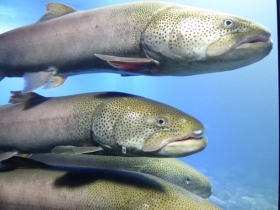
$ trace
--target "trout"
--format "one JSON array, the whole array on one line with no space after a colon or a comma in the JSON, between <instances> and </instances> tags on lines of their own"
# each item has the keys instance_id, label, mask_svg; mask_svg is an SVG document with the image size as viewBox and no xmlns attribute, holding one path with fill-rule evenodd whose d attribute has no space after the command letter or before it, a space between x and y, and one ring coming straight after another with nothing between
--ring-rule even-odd
<instances>
[{"instance_id":1,"label":"trout","mask_svg":"<svg viewBox=\"0 0 280 210\"><path fill-rule=\"evenodd\" d=\"M0 172L0 208L5 210L10 209L25 209L29 210L46 209L57 209L64 210L78 209L103 210L112 209L133 210L137 209L142 210L150 209L159 210L169 210L173 209L180 210L196 209L217 210L220 208L206 200L179 187L154 176L140 173L109 169L95 169L91 168L43 166L36 164L35 167L12 169L3 169Z\"/></svg>"},{"instance_id":2,"label":"trout","mask_svg":"<svg viewBox=\"0 0 280 210\"><path fill-rule=\"evenodd\" d=\"M33 92L27 93L14 92L9 101L14 104L0 106L0 160L6 159L20 153L22 154L45 153L51 152L61 154L78 154L104 151L106 153L114 155L126 156L180 157L195 153L204 149L207 142L207 137L201 136L204 132L204 127L202 123L193 117L177 109L161 103L152 100L137 96L123 93L112 92L98 93L90 93L59 97L44 97Z\"/></svg>"},{"instance_id":3,"label":"trout","mask_svg":"<svg viewBox=\"0 0 280 210\"><path fill-rule=\"evenodd\" d=\"M102 168L106 168L131 171L148 174L155 176L181 187L203 198L208 198L212 193L212 185L209 179L201 173L194 168L187 164L181 161L174 158L163 158L141 157L122 157L110 156L88 155L77 155L55 154L49 154L35 154L31 156L31 159L52 165L59 166L72 166Z\"/></svg>"},{"instance_id":4,"label":"trout","mask_svg":"<svg viewBox=\"0 0 280 210\"><path fill-rule=\"evenodd\" d=\"M116 5L84 11L79 11L67 5L56 3L49 3L46 7L46 14L36 23L9 31L0 35L0 80L6 77L24 77L25 83L22 92L29 92L41 86L45 88L53 88L63 84L68 76L87 73L106 72L117 73L125 76L132 75L171 76L182 76L224 71L236 69L257 62L269 54L273 45L270 38L271 34L269 30L256 22L232 15L214 11L166 2L136 2Z\"/></svg>"}]
</instances>

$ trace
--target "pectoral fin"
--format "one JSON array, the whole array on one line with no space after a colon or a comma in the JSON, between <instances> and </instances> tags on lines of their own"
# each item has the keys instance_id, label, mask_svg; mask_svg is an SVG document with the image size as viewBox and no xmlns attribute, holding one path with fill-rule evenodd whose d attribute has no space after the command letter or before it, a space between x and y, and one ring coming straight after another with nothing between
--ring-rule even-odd
<instances>
[{"instance_id":1,"label":"pectoral fin","mask_svg":"<svg viewBox=\"0 0 280 210\"><path fill-rule=\"evenodd\" d=\"M51 152L54 154L67 154L74 155L79 154L90 153L95 152L102 151L102 148L96 146L88 147L78 147L72 146L68 145L70 146L56 146Z\"/></svg>"},{"instance_id":2,"label":"pectoral fin","mask_svg":"<svg viewBox=\"0 0 280 210\"><path fill-rule=\"evenodd\" d=\"M65 82L67 78L68 77L54 76L53 75L52 79L47 82L43 87L43 89L48 89L55 88L65 83Z\"/></svg>"},{"instance_id":3,"label":"pectoral fin","mask_svg":"<svg viewBox=\"0 0 280 210\"><path fill-rule=\"evenodd\" d=\"M24 85L24 89L23 87L22 93L30 92L35 89L40 87L45 84L50 80L51 80L54 75L57 71L56 72L53 68L52 70L36 72L30 72L24 73L23 77L25 82Z\"/></svg>"},{"instance_id":4,"label":"pectoral fin","mask_svg":"<svg viewBox=\"0 0 280 210\"><path fill-rule=\"evenodd\" d=\"M0 152L0 161L2 161L10 158L18 154L18 151L13 150L13 151L4 152Z\"/></svg>"},{"instance_id":5,"label":"pectoral fin","mask_svg":"<svg viewBox=\"0 0 280 210\"><path fill-rule=\"evenodd\" d=\"M151 60L147 58L130 58L113 56L97 54L94 54L94 55L103 60L107 61L112 67L125 70L133 71L137 72L137 70L140 70L146 67L146 68L152 65L154 65L154 62Z\"/></svg>"}]
</instances>

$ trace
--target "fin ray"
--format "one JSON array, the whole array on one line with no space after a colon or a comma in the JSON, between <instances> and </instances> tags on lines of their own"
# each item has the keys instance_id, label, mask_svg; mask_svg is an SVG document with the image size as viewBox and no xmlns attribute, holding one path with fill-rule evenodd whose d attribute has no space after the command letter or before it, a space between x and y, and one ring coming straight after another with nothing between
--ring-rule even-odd
<instances>
[{"instance_id":1,"label":"fin ray","mask_svg":"<svg viewBox=\"0 0 280 210\"><path fill-rule=\"evenodd\" d=\"M137 70L139 70L144 67L146 66L147 67L154 64L153 61L147 58L130 58L113 56L97 54L93 54L97 57L103 60L108 62L108 64L115 68L134 71Z\"/></svg>"},{"instance_id":2,"label":"fin ray","mask_svg":"<svg viewBox=\"0 0 280 210\"><path fill-rule=\"evenodd\" d=\"M67 5L59 3L49 3L45 6L46 8L46 14L45 14L40 18L38 22L42 22L56 18L62 16L72 13L77 11L77 10Z\"/></svg>"},{"instance_id":3,"label":"fin ray","mask_svg":"<svg viewBox=\"0 0 280 210\"><path fill-rule=\"evenodd\" d=\"M63 84L64 84L67 79L67 77L57 76L53 76L52 79L47 82L43 87L43 89L48 89L55 88Z\"/></svg>"},{"instance_id":4,"label":"fin ray","mask_svg":"<svg viewBox=\"0 0 280 210\"><path fill-rule=\"evenodd\" d=\"M57 72L54 68L50 68L50 70L37 72L28 72L24 73L23 77L25 82L24 87L22 91L22 93L25 93L33 91L33 90L38 88L47 83L53 76Z\"/></svg>"}]
</instances>

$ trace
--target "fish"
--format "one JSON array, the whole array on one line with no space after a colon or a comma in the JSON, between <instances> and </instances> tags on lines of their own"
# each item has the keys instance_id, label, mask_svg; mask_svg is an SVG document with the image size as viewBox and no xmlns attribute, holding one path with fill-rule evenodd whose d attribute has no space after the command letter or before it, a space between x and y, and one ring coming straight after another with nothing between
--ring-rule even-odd
<instances>
[{"instance_id":1,"label":"fish","mask_svg":"<svg viewBox=\"0 0 280 210\"><path fill-rule=\"evenodd\" d=\"M56 154L51 154L35 154L30 157L33 160L45 163L50 165L61 166L72 166L100 168L105 168L131 171L148 174L155 176L181 187L192 193L197 195L205 199L210 197L212 193L212 185L210 180L205 176L194 168L187 164L181 161L174 158L163 158L141 157L120 157L110 156L88 155L78 155Z\"/></svg>"},{"instance_id":2,"label":"fish","mask_svg":"<svg viewBox=\"0 0 280 210\"><path fill-rule=\"evenodd\" d=\"M4 162L4 167L0 173L0 209L26 209L30 210L35 209L84 209L143 209L166 210L174 209L178 210L193 209L197 209L216 210L220 208L206 200L180 187L167 182L157 177L151 175L119 170L110 169L71 167L58 167L46 165L44 166L37 164L32 168L31 166L24 168L13 168L9 169ZM3 161L10 161L11 159Z\"/></svg>"},{"instance_id":3,"label":"fish","mask_svg":"<svg viewBox=\"0 0 280 210\"><path fill-rule=\"evenodd\" d=\"M9 102L12 103L0 107L0 160L7 159L18 154L51 153L60 154L80 154L93 152L123 156L179 157L193 154L202 150L206 147L208 141L206 136L202 136L205 130L203 125L200 121L189 115L175 108L159 102L139 96L117 92L109 92L89 93L57 97L44 97L33 92L25 93L18 91L12 91L12 95Z\"/></svg>"},{"instance_id":4,"label":"fish","mask_svg":"<svg viewBox=\"0 0 280 210\"><path fill-rule=\"evenodd\" d=\"M0 34L0 80L6 77L23 77L24 81L23 93L30 92L42 86L46 89L58 87L64 83L69 76L88 73L96 73L100 72L115 73L125 76L145 75L152 76L185 76L232 70L252 64L266 57L272 49L273 43L270 38L271 32L265 26L244 18L220 12L167 2L137 2L113 5L84 11L79 11L72 7L58 3L50 3L46 5L46 14L42 16L37 23L22 27Z\"/></svg>"}]
</instances>

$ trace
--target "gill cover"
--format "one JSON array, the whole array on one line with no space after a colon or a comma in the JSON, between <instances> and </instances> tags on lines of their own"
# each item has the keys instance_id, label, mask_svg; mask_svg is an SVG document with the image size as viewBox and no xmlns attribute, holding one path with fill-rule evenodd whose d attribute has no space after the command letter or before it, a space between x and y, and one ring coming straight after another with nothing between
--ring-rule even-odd
<instances>
[{"instance_id":1,"label":"gill cover","mask_svg":"<svg viewBox=\"0 0 280 210\"><path fill-rule=\"evenodd\" d=\"M176 5L171 5L173 6L168 6L154 12L150 18L149 17L148 23L145 29L141 35L141 42L142 48L148 58L153 59L160 62L163 57L177 59L181 57L170 51L169 44L171 40L171 35L175 27L180 16L185 11L180 7Z\"/></svg>"},{"instance_id":2,"label":"gill cover","mask_svg":"<svg viewBox=\"0 0 280 210\"><path fill-rule=\"evenodd\" d=\"M164 109L164 106L158 104L143 98L139 98L126 94L122 94L122 96L130 96L126 97L115 98L100 105L95 111L93 117L92 132L92 136L95 142L108 152L109 151L113 152L116 154L130 154L133 149L133 154L137 151L150 152L156 151L165 146L168 142L169 138L167 138L170 134L162 131L163 125L157 126L157 119L163 119L163 117L156 114L156 112ZM165 110L166 113L169 110ZM125 149L127 151L121 151Z\"/></svg>"},{"instance_id":3,"label":"gill cover","mask_svg":"<svg viewBox=\"0 0 280 210\"><path fill-rule=\"evenodd\" d=\"M176 66L177 68L182 67L186 68L184 62L196 62L206 58L206 51L208 46L217 40L220 41L220 37L229 33L231 29L232 25L228 26L223 25L225 21L231 21L232 17L222 13L212 11L193 7L177 5L172 5L159 10L153 13L153 15L149 18L148 23L144 31L141 35L141 45L147 57L155 60L162 64L161 67L165 68L164 66L173 63L172 66ZM229 49L221 49L223 50L216 49L221 54ZM221 48L225 45L231 45L225 42ZM232 38L229 42L237 38L236 37ZM168 58L168 62L166 62L166 58Z\"/></svg>"},{"instance_id":4,"label":"gill cover","mask_svg":"<svg viewBox=\"0 0 280 210\"><path fill-rule=\"evenodd\" d=\"M146 138L151 134L150 130L145 122L145 118L143 114L148 106L145 100L140 100L133 96L128 94L121 94L125 97L115 98L102 104L95 110L93 117L92 134L93 139L103 148L108 151L112 151L115 153L127 153L122 151L124 148L129 150L132 148L139 150L141 150L145 138ZM142 108L136 108L140 106Z\"/></svg>"}]
</instances>

